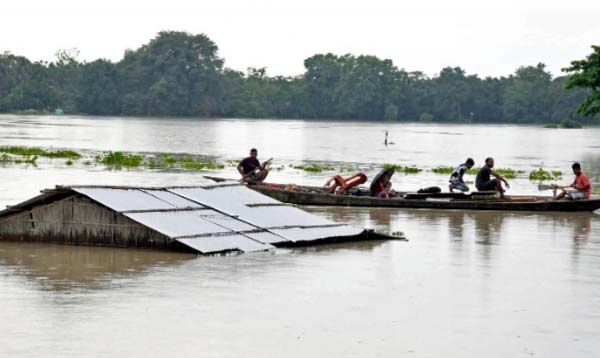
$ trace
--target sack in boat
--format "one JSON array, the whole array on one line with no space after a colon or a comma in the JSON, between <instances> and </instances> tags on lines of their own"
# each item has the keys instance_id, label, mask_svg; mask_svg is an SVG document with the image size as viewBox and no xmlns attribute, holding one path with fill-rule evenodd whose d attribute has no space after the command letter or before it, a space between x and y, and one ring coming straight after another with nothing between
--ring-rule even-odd
<instances>
[{"instance_id":1,"label":"sack in boat","mask_svg":"<svg viewBox=\"0 0 600 358\"><path fill-rule=\"evenodd\" d=\"M419 189L417 192L417 193L422 194L436 194L441 192L441 188L440 188L436 186L431 186L433 187L428 187Z\"/></svg>"}]
</instances>

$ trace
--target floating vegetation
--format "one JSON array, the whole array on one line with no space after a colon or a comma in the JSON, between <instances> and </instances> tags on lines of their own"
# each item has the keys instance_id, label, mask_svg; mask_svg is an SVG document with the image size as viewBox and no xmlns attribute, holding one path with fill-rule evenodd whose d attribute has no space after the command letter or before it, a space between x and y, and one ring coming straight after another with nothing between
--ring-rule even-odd
<instances>
[{"instance_id":1,"label":"floating vegetation","mask_svg":"<svg viewBox=\"0 0 600 358\"><path fill-rule=\"evenodd\" d=\"M583 125L580 123L574 120L567 118L565 119L563 119L558 125L559 128L570 129L579 129L583 128Z\"/></svg>"},{"instance_id":2,"label":"floating vegetation","mask_svg":"<svg viewBox=\"0 0 600 358\"><path fill-rule=\"evenodd\" d=\"M224 164L212 162L207 162L195 157L182 157L179 161L183 169L194 170L200 170L205 169L214 170L226 168Z\"/></svg>"},{"instance_id":3,"label":"floating vegetation","mask_svg":"<svg viewBox=\"0 0 600 358\"><path fill-rule=\"evenodd\" d=\"M404 237L404 232L400 231L395 231L391 233L391 236L398 237Z\"/></svg>"},{"instance_id":4,"label":"floating vegetation","mask_svg":"<svg viewBox=\"0 0 600 358\"><path fill-rule=\"evenodd\" d=\"M549 125L545 125L544 128L556 129L559 128L557 124L547 124Z\"/></svg>"},{"instance_id":5,"label":"floating vegetation","mask_svg":"<svg viewBox=\"0 0 600 358\"><path fill-rule=\"evenodd\" d=\"M15 155L26 157L31 157L35 156L40 157L55 158L59 158L78 159L82 155L72 150L65 150L49 151L41 148L33 147L22 147L12 146L8 147L4 147L0 147L0 152Z\"/></svg>"},{"instance_id":6,"label":"floating vegetation","mask_svg":"<svg viewBox=\"0 0 600 358\"><path fill-rule=\"evenodd\" d=\"M437 166L439 167L432 168L431 171L436 174L445 175L451 175L454 170L454 168L447 166Z\"/></svg>"},{"instance_id":7,"label":"floating vegetation","mask_svg":"<svg viewBox=\"0 0 600 358\"><path fill-rule=\"evenodd\" d=\"M324 165L315 164L311 164L309 165L296 165L292 167L295 169L302 170L307 172L316 173L324 171L331 171L335 170L335 168L331 166L326 164Z\"/></svg>"},{"instance_id":8,"label":"floating vegetation","mask_svg":"<svg viewBox=\"0 0 600 358\"><path fill-rule=\"evenodd\" d=\"M517 171L513 169L509 168L496 168L492 170L501 175L507 179L513 179L517 177Z\"/></svg>"},{"instance_id":9,"label":"floating vegetation","mask_svg":"<svg viewBox=\"0 0 600 358\"><path fill-rule=\"evenodd\" d=\"M340 168L340 172L352 172L356 171L356 167L349 165L347 165Z\"/></svg>"},{"instance_id":10,"label":"floating vegetation","mask_svg":"<svg viewBox=\"0 0 600 358\"><path fill-rule=\"evenodd\" d=\"M100 163L107 166L117 168L126 167L130 168L135 167L139 167L142 163L144 159L142 156L138 155L123 154L122 152L109 152L109 154L102 156L96 156L96 162Z\"/></svg>"},{"instance_id":11,"label":"floating vegetation","mask_svg":"<svg viewBox=\"0 0 600 358\"><path fill-rule=\"evenodd\" d=\"M35 166L36 166L36 162L38 157L34 155L35 156L15 157L5 153L1 155L0 156L0 164L4 165L11 164L31 164Z\"/></svg>"},{"instance_id":12,"label":"floating vegetation","mask_svg":"<svg viewBox=\"0 0 600 358\"><path fill-rule=\"evenodd\" d=\"M383 165L384 170L385 169L393 169L397 172L403 173L406 174L416 174L422 171L423 170L414 166L404 166L397 164L393 164L387 163Z\"/></svg>"},{"instance_id":13,"label":"floating vegetation","mask_svg":"<svg viewBox=\"0 0 600 358\"><path fill-rule=\"evenodd\" d=\"M538 168L537 170L530 172L529 176L529 180L542 181L548 181L552 180L561 179L562 177L562 172L560 171L549 171L545 170L542 168Z\"/></svg>"},{"instance_id":14,"label":"floating vegetation","mask_svg":"<svg viewBox=\"0 0 600 358\"><path fill-rule=\"evenodd\" d=\"M68 166L69 166L73 165L73 161L69 159L70 160L68 160L64 163Z\"/></svg>"}]
</instances>

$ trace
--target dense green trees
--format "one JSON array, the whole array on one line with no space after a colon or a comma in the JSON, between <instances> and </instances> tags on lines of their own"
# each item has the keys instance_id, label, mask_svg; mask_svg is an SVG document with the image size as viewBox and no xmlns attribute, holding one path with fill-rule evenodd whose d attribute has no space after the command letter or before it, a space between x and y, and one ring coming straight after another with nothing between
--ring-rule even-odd
<instances>
[{"instance_id":1,"label":"dense green trees","mask_svg":"<svg viewBox=\"0 0 600 358\"><path fill-rule=\"evenodd\" d=\"M128 50L121 61L115 63L102 59L91 62L78 62L76 51L60 51L55 62L31 62L25 58L6 53L0 55L0 112L27 110L50 111L60 107L67 113L83 113L99 115L260 117L295 118L326 118L411 121L510 122L514 123L557 122L567 117L583 119L574 113L577 106L590 94L598 96L598 79L588 70L589 64L600 59L600 53L583 61L575 62L569 70L576 73L571 77L553 78L543 64L521 67L508 77L482 79L458 67L446 67L431 79L420 72L408 72L395 66L391 60L383 60L373 56L318 54L306 59L304 74L294 77L269 77L265 68L251 68L245 73L225 68L223 59L218 56L217 47L208 37L180 32L161 32L147 44L135 50ZM592 101L581 114L597 112L598 104ZM575 88L567 92L565 85Z\"/></svg>"},{"instance_id":2,"label":"dense green trees","mask_svg":"<svg viewBox=\"0 0 600 358\"><path fill-rule=\"evenodd\" d=\"M572 62L570 67L564 69L564 71L572 74L568 79L566 83L566 88L581 88L590 90L591 92L584 100L578 108L578 112L584 115L594 116L596 114L600 113L600 46L592 46L593 52L583 60L575 61Z\"/></svg>"}]
</instances>

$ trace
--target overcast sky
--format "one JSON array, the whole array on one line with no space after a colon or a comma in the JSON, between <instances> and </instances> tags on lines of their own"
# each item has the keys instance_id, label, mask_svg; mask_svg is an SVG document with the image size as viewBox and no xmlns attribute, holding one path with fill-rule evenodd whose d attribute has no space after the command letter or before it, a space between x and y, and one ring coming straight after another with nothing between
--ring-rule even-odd
<instances>
[{"instance_id":1,"label":"overcast sky","mask_svg":"<svg viewBox=\"0 0 600 358\"><path fill-rule=\"evenodd\" d=\"M303 72L303 59L317 53L332 52L338 54L369 54L392 59L396 66L408 70L421 70L431 76L446 66L460 66L468 72L485 76L509 75L519 66L544 62L555 75L572 60L581 58L590 52L590 44L600 45L600 1L571 0L567 1L503 0L500 5L486 5L487 1L457 0L420 1L346 0L221 0L203 1L165 0L159 1L93 0L3 0L0 12L0 52L7 51L36 60L53 60L56 50L77 47L80 51L80 60L93 60L101 57L116 61L122 58L125 49L134 49L148 42L160 30L180 30L208 35L219 47L220 56L226 59L226 66L243 71L248 67L266 67L270 75L295 75Z\"/></svg>"}]
</instances>

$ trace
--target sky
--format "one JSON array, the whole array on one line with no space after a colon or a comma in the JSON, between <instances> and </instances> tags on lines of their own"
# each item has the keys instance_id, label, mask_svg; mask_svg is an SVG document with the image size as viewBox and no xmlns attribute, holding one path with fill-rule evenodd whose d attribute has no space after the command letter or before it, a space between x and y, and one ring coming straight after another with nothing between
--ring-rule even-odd
<instances>
[{"instance_id":1,"label":"sky","mask_svg":"<svg viewBox=\"0 0 600 358\"><path fill-rule=\"evenodd\" d=\"M0 52L8 51L35 60L53 61L56 50L78 48L80 60L90 61L101 57L118 62L126 49L135 49L146 43L160 31L171 30L204 33L216 43L227 67L242 71L250 67L266 67L269 75L298 75L304 71L303 60L317 53L352 54L366 54L392 60L397 67L410 71L422 71L431 77L447 66L460 66L470 74L484 76L507 76L520 66L544 62L555 76L573 60L582 58L591 52L591 44L600 45L600 1L572 0L567 1L509 0L490 2L483 0L429 0L411 1L361 0L214 0L210 1L162 0L131 1L125 0L0 0Z\"/></svg>"}]
</instances>

